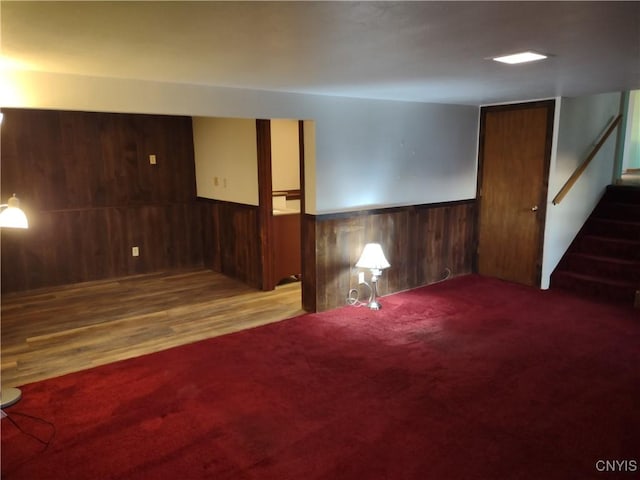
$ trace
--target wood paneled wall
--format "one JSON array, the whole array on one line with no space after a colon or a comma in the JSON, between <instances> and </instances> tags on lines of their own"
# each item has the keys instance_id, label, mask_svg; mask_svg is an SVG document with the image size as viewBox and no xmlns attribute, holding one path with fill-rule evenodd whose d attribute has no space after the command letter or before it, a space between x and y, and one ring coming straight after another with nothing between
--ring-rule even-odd
<instances>
[{"instance_id":1,"label":"wood paneled wall","mask_svg":"<svg viewBox=\"0 0 640 480\"><path fill-rule=\"evenodd\" d=\"M201 206L196 201L192 125L189 117L13 109L3 109L4 118L1 130L1 197L5 200L15 191L29 218L30 228L25 231L2 229L2 291L14 291L199 265L203 264L203 239ZM132 257L132 246L140 247L140 257ZM148 158L156 154L157 164L152 166Z\"/></svg>"},{"instance_id":2,"label":"wood paneled wall","mask_svg":"<svg viewBox=\"0 0 640 480\"><path fill-rule=\"evenodd\" d=\"M318 216L305 215L303 222L303 260L307 267L303 275L303 307L310 311L321 311L345 305L349 290L357 286L358 269L354 268L364 245L369 242L380 242L391 265L391 269L385 270L379 281L379 290L382 295L417 287L438 281L447 277L470 273L473 269L473 254L475 246L475 200L441 204L414 206L359 212Z\"/></svg>"},{"instance_id":3,"label":"wood paneled wall","mask_svg":"<svg viewBox=\"0 0 640 480\"><path fill-rule=\"evenodd\" d=\"M228 276L236 278L255 288L262 288L263 274L261 259L261 249L259 229L259 214L258 207L217 200L200 198L199 201L203 207L204 249L204 258L205 266Z\"/></svg>"}]
</instances>

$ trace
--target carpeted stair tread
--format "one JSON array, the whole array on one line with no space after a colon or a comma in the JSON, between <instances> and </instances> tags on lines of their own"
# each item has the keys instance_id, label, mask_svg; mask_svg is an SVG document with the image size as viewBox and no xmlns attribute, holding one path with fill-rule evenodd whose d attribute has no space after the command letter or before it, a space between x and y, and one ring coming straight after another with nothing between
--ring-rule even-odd
<instances>
[{"instance_id":1,"label":"carpeted stair tread","mask_svg":"<svg viewBox=\"0 0 640 480\"><path fill-rule=\"evenodd\" d=\"M552 288L560 288L587 297L622 303L629 305L633 304L636 290L640 289L640 285L630 282L602 278L589 275L566 271L557 271L553 273L552 282Z\"/></svg>"},{"instance_id":2,"label":"carpeted stair tread","mask_svg":"<svg viewBox=\"0 0 640 480\"><path fill-rule=\"evenodd\" d=\"M563 276L587 281L592 282L596 282L612 286L624 288L633 288L634 290L640 288L640 284L637 284L633 282L610 279L592 275L578 273L567 271L561 270L554 273Z\"/></svg>"},{"instance_id":3,"label":"carpeted stair tread","mask_svg":"<svg viewBox=\"0 0 640 480\"><path fill-rule=\"evenodd\" d=\"M640 222L640 203L603 202L601 202L596 208L593 213L593 218L602 218L606 219L636 222Z\"/></svg>"},{"instance_id":4,"label":"carpeted stair tread","mask_svg":"<svg viewBox=\"0 0 640 480\"><path fill-rule=\"evenodd\" d=\"M622 219L602 218L597 217L593 217L588 221L593 222L602 222L612 226L623 226L628 225L633 226L640 227L640 221L626 220Z\"/></svg>"},{"instance_id":5,"label":"carpeted stair tread","mask_svg":"<svg viewBox=\"0 0 640 480\"><path fill-rule=\"evenodd\" d=\"M640 262L637 261L618 258L613 258L609 256L606 256L588 253L581 253L575 252L570 254L572 255L583 258L586 260L603 261L609 261L613 263L617 263L621 265L640 265Z\"/></svg>"},{"instance_id":6,"label":"carpeted stair tread","mask_svg":"<svg viewBox=\"0 0 640 480\"><path fill-rule=\"evenodd\" d=\"M604 256L618 258L635 259L640 261L640 240L634 240L617 238L609 236L604 236L589 234L585 234L578 237L574 243L576 253L592 253L596 252Z\"/></svg>"},{"instance_id":7,"label":"carpeted stair tread","mask_svg":"<svg viewBox=\"0 0 640 480\"><path fill-rule=\"evenodd\" d=\"M598 277L634 282L640 284L640 261L630 259L605 256L590 253L568 252L560 265L560 269Z\"/></svg>"},{"instance_id":8,"label":"carpeted stair tread","mask_svg":"<svg viewBox=\"0 0 640 480\"><path fill-rule=\"evenodd\" d=\"M637 222L603 218L592 217L585 223L585 232L587 233L600 235L637 241L640 240L640 221Z\"/></svg>"},{"instance_id":9,"label":"carpeted stair tread","mask_svg":"<svg viewBox=\"0 0 640 480\"><path fill-rule=\"evenodd\" d=\"M633 185L609 185L602 200L605 202L615 201L619 202L640 204L640 187Z\"/></svg>"},{"instance_id":10,"label":"carpeted stair tread","mask_svg":"<svg viewBox=\"0 0 640 480\"><path fill-rule=\"evenodd\" d=\"M600 240L608 242L618 242L627 244L632 245L640 245L640 240L623 239L619 239L613 238L609 236L605 236L593 234L585 234L582 238L591 238L595 240Z\"/></svg>"}]
</instances>

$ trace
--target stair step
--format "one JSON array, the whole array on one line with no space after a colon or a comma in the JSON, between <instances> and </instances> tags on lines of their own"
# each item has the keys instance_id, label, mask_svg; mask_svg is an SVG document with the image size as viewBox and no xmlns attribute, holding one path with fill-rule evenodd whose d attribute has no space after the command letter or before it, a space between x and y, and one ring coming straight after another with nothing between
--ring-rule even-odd
<instances>
[{"instance_id":1,"label":"stair step","mask_svg":"<svg viewBox=\"0 0 640 480\"><path fill-rule=\"evenodd\" d=\"M575 240L571 250L577 253L583 253L640 261L640 240L638 241L601 236L591 235L580 235Z\"/></svg>"},{"instance_id":2,"label":"stair step","mask_svg":"<svg viewBox=\"0 0 640 480\"><path fill-rule=\"evenodd\" d=\"M640 204L640 186L632 185L609 185L607 188L603 197L603 201L610 202L608 201L615 202Z\"/></svg>"},{"instance_id":3,"label":"stair step","mask_svg":"<svg viewBox=\"0 0 640 480\"><path fill-rule=\"evenodd\" d=\"M585 296L633 305L635 297L635 293L640 287L640 285L634 284L630 282L624 282L559 270L561 271L556 270L552 275L551 280L551 287L565 290Z\"/></svg>"},{"instance_id":4,"label":"stair step","mask_svg":"<svg viewBox=\"0 0 640 480\"><path fill-rule=\"evenodd\" d=\"M625 239L635 241L640 241L640 222L617 220L613 220L600 218L590 217L587 221L584 227L584 233L594 235L615 238Z\"/></svg>"},{"instance_id":5,"label":"stair step","mask_svg":"<svg viewBox=\"0 0 640 480\"><path fill-rule=\"evenodd\" d=\"M640 285L640 261L631 260L581 253L569 252L564 257L559 265L559 269L571 272L596 277L600 277L613 280L627 282Z\"/></svg>"},{"instance_id":6,"label":"stair step","mask_svg":"<svg viewBox=\"0 0 640 480\"><path fill-rule=\"evenodd\" d=\"M636 204L615 202L601 201L593 212L592 216L595 218L601 218L615 220L619 220L635 222L640 222L640 203Z\"/></svg>"}]
</instances>

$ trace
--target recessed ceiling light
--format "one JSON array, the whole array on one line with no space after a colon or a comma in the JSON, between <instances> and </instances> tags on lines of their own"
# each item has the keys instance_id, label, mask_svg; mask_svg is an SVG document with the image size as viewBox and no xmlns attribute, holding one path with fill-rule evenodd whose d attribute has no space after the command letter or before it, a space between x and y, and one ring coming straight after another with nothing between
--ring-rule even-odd
<instances>
[{"instance_id":1,"label":"recessed ceiling light","mask_svg":"<svg viewBox=\"0 0 640 480\"><path fill-rule=\"evenodd\" d=\"M515 64L535 61L540 60L547 58L547 56L535 52L528 51L499 57L494 57L493 60L504 63L511 64Z\"/></svg>"}]
</instances>

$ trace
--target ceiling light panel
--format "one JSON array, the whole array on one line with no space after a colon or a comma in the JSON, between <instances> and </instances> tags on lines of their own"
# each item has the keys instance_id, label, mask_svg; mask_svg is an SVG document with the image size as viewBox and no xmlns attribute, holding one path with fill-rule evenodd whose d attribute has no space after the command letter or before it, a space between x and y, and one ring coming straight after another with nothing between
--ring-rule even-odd
<instances>
[{"instance_id":1,"label":"ceiling light panel","mask_svg":"<svg viewBox=\"0 0 640 480\"><path fill-rule=\"evenodd\" d=\"M529 62L541 60L548 57L545 55L530 51L525 51L527 52L522 52L499 57L494 57L493 60L503 63L512 64L516 64Z\"/></svg>"}]
</instances>

